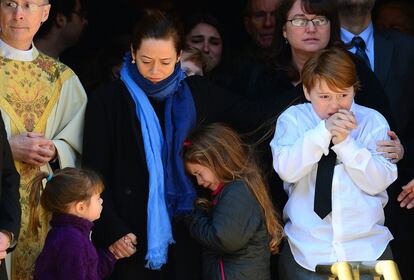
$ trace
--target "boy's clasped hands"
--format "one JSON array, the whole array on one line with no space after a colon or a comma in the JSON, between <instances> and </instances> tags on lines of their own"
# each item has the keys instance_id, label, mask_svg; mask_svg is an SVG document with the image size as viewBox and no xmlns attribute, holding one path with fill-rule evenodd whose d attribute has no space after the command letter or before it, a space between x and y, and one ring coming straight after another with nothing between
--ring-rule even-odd
<instances>
[{"instance_id":1,"label":"boy's clasped hands","mask_svg":"<svg viewBox=\"0 0 414 280\"><path fill-rule=\"evenodd\" d=\"M347 138L351 130L357 128L357 122L354 115L351 111L344 109L339 109L338 112L332 115L325 121L325 125L332 135L332 143L335 145L340 143Z\"/></svg>"}]
</instances>

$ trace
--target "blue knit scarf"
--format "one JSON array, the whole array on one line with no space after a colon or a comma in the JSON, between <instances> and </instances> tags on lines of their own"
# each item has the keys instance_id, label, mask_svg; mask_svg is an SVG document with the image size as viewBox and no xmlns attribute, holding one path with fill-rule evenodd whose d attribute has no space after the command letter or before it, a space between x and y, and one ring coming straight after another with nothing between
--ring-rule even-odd
<instances>
[{"instance_id":1,"label":"blue knit scarf","mask_svg":"<svg viewBox=\"0 0 414 280\"><path fill-rule=\"evenodd\" d=\"M167 262L168 246L174 242L171 228L170 217L182 213L187 213L192 210L194 200L196 195L192 184L185 172L184 165L181 155L183 143L190 129L194 128L196 121L196 112L193 97L184 79L185 75L178 62L171 76L160 82L155 84L141 76L135 65L131 63L131 56L129 52L125 57L120 75L136 105L136 114L140 122L146 158L149 175L149 192L147 214L147 227L148 249L146 257L147 262L146 267L152 269L159 269ZM164 112L165 138L161 128L159 120L148 98L164 102Z\"/></svg>"}]
</instances>

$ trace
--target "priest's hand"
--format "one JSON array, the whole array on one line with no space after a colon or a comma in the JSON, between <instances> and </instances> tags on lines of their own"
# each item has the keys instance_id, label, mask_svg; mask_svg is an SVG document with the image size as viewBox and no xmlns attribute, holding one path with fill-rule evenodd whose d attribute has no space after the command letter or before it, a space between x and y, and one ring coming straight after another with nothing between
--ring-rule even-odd
<instances>
[{"instance_id":1,"label":"priest's hand","mask_svg":"<svg viewBox=\"0 0 414 280\"><path fill-rule=\"evenodd\" d=\"M14 159L28 164L39 166L45 165L56 157L56 149L54 145L52 140L46 139L42 134L31 132L30 132L12 136L9 140L10 145Z\"/></svg>"}]
</instances>

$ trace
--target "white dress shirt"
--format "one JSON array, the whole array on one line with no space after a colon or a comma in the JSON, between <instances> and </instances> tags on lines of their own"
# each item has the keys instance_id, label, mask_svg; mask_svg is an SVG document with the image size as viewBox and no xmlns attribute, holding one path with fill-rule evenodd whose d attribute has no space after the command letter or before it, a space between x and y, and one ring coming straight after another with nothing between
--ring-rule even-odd
<instances>
[{"instance_id":1,"label":"white dress shirt","mask_svg":"<svg viewBox=\"0 0 414 280\"><path fill-rule=\"evenodd\" d=\"M374 71L375 64L374 49L374 31L372 21L365 30L364 30L359 34L354 34L345 29L341 27L341 31L340 33L342 41L346 44L348 44L352 41L353 37L357 36L361 37L364 41L366 45L366 49L365 51L368 57L372 71ZM356 52L356 48L352 47L349 51L355 54Z\"/></svg>"},{"instance_id":2,"label":"white dress shirt","mask_svg":"<svg viewBox=\"0 0 414 280\"><path fill-rule=\"evenodd\" d=\"M388 200L386 189L397 177L397 167L376 151L376 141L388 140L387 132L389 127L384 117L375 110L352 103L351 111L355 114L358 125L344 141L332 147L337 156L332 185L332 212L322 220L313 210L317 166L322 154L328 155L332 134L325 128L325 122L316 115L310 103L289 107L277 120L275 135L270 144L272 149L274 169L284 181L284 187L289 197L283 212L285 223L285 230L292 253L297 263L309 270L315 271L316 265L343 261L370 261L378 259L384 251L389 241L394 239L384 223L383 208Z\"/></svg>"}]
</instances>

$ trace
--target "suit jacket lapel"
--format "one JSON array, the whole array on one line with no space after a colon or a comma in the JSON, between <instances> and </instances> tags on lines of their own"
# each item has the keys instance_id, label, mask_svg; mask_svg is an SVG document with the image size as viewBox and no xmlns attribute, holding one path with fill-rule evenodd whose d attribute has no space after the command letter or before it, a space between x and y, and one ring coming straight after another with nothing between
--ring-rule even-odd
<instances>
[{"instance_id":1,"label":"suit jacket lapel","mask_svg":"<svg viewBox=\"0 0 414 280\"><path fill-rule=\"evenodd\" d=\"M383 86L384 86L389 73L394 45L392 41L388 40L383 34L379 32L374 32L374 55L375 59L374 63L375 63L374 71Z\"/></svg>"}]
</instances>

